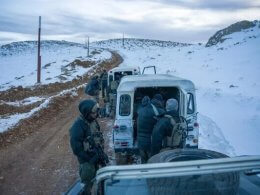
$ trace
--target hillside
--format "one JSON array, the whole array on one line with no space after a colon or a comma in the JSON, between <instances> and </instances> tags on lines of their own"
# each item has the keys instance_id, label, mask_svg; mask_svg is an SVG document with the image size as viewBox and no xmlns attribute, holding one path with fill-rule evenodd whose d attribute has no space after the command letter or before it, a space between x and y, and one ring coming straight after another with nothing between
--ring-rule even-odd
<instances>
[{"instance_id":1,"label":"hillside","mask_svg":"<svg viewBox=\"0 0 260 195\"><path fill-rule=\"evenodd\" d=\"M90 56L87 56L87 50L84 46L76 43L61 41L42 41L41 47L42 65L41 73L42 72L41 84L46 84L58 82L67 82L81 76L87 72L90 66L96 65L111 58L111 53L103 49L95 48L90 48ZM13 87L24 86L22 87L34 86L37 80L37 46L36 42L30 41L23 42L17 42L0 46L0 63L1 71L5 73L0 78L0 91L6 90Z\"/></svg>"},{"instance_id":2,"label":"hillside","mask_svg":"<svg viewBox=\"0 0 260 195\"><path fill-rule=\"evenodd\" d=\"M197 90L197 96L200 124L200 147L215 150L232 155L253 154L259 154L258 148L260 147L258 140L260 123L260 83L259 75L260 71L260 54L260 29L258 24L238 32L234 31L222 37L227 39L226 40L210 47L206 47L202 44L179 44L148 40L148 42L135 39L126 39L123 48L122 40L111 40L93 43L93 46L99 46L112 49L118 51L124 59L122 66L140 66L142 70L143 66L156 65L158 73L171 74L190 79L195 83Z\"/></svg>"}]
</instances>

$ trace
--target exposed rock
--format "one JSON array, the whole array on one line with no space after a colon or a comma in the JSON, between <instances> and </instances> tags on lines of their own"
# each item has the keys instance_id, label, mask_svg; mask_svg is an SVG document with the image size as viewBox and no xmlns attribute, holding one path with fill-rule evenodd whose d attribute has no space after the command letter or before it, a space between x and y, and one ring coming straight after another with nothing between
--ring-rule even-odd
<instances>
[{"instance_id":1,"label":"exposed rock","mask_svg":"<svg viewBox=\"0 0 260 195\"><path fill-rule=\"evenodd\" d=\"M227 39L223 36L229 35L236 32L239 32L245 29L251 28L255 26L256 26L256 22L252 22L244 20L231 25L226 28L223 29L216 32L208 41L206 45L206 47L209 47L217 44L220 43L224 42Z\"/></svg>"}]
</instances>

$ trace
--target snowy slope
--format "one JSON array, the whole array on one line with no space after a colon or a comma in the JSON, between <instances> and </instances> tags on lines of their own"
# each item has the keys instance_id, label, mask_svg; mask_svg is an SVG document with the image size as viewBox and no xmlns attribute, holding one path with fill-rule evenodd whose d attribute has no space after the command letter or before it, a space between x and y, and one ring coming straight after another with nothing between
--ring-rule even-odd
<instances>
[{"instance_id":1,"label":"snowy slope","mask_svg":"<svg viewBox=\"0 0 260 195\"><path fill-rule=\"evenodd\" d=\"M122 66L140 66L140 68L149 65L156 65L158 73L166 73L190 79L195 83L197 90L198 117L200 124L200 136L199 147L218 151L231 155L260 154L260 142L258 141L260 124L260 79L258 75L260 74L260 25L257 21L254 27L229 34L223 36L224 42L220 42L209 47L201 44L186 44L171 42L153 40L133 39L125 39L124 46L121 39L103 41L92 43L92 51L96 50L90 57L86 57L86 50L82 45L73 43L63 42L47 42L43 43L42 55L43 64L43 83L62 82L72 79L85 73L88 69L78 66L71 66L70 63L76 59L98 62L98 61L110 58L111 54L105 48L118 51L124 59ZM13 86L30 86L36 83L36 46L35 42L20 42L7 45L1 46L0 51L0 67L2 73L0 77L0 90L5 90ZM38 100L39 96L28 100L29 102L40 101L48 102L48 99ZM3 118L2 125L11 123L11 120ZM9 104L24 104L27 100L24 102L15 102ZM16 116L13 121L18 121Z\"/></svg>"},{"instance_id":2,"label":"snowy slope","mask_svg":"<svg viewBox=\"0 0 260 195\"><path fill-rule=\"evenodd\" d=\"M192 80L195 84L197 88L197 99L199 115L200 129L200 147L218 151L232 155L255 154L259 154L260 143L258 140L260 136L260 80L259 76L260 72L260 26L258 21L256 26L252 28L243 30L226 36L227 39L223 42L210 47L205 47L205 45L170 44L164 43L158 44L158 41L151 41L147 44L142 44L143 40L131 39L126 40L123 48L121 40L112 40L95 43L93 45L117 50L124 58L124 62L122 65L143 67L149 65L156 65L158 73L166 73L175 75Z\"/></svg>"},{"instance_id":3,"label":"snowy slope","mask_svg":"<svg viewBox=\"0 0 260 195\"><path fill-rule=\"evenodd\" d=\"M42 84L46 84L58 82L65 82L73 79L78 76L81 76L88 71L88 68L71 64L75 59L83 61L90 61L96 64L101 61L111 58L111 53L107 51L100 49L91 48L89 57L87 57L87 51L84 46L79 44L63 41L43 41L41 46L42 50L41 52L42 60L42 79L41 77ZM1 71L0 82L0 90L2 91L10 88L11 87L16 87L20 85L24 87L31 86L35 84L37 80L37 47L36 42L30 41L24 42L18 42L0 46L0 67Z\"/></svg>"},{"instance_id":4,"label":"snowy slope","mask_svg":"<svg viewBox=\"0 0 260 195\"><path fill-rule=\"evenodd\" d=\"M83 75L101 62L106 60L110 60L112 56L110 52L106 50L98 48L90 48L90 55L87 57L87 51L84 47L84 45L63 41L42 41L41 50L42 61L41 78L41 84L48 84L57 82L62 83L78 78ZM37 78L37 72L36 68L37 64L37 43L33 41L27 41L23 42L16 42L9 44L0 46L0 68L1 72L0 79L0 91L4 91L11 88L20 86L25 87L31 87L35 86ZM20 120L28 118L40 110L48 106L50 102L56 97L65 95L66 94L74 95L76 88L72 88L59 92L61 93L47 97L30 97L19 101L11 102L0 100L0 106L7 105L16 107L20 107L36 103L40 104L28 112L22 113L16 113L8 116L4 115L0 116L0 133L8 130L15 126Z\"/></svg>"}]
</instances>

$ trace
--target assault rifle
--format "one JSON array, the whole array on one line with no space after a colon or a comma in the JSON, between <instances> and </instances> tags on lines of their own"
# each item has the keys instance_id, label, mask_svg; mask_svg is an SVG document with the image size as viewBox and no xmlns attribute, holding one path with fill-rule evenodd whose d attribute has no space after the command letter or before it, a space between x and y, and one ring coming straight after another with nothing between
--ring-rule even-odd
<instances>
[{"instance_id":1,"label":"assault rifle","mask_svg":"<svg viewBox=\"0 0 260 195\"><path fill-rule=\"evenodd\" d=\"M105 154L101 146L101 145L95 143L94 138L93 140L93 136L89 136L88 135L87 140L91 146L94 152L98 155L99 161L98 160L99 164L103 167L106 166L109 162L109 160L107 154Z\"/></svg>"}]
</instances>

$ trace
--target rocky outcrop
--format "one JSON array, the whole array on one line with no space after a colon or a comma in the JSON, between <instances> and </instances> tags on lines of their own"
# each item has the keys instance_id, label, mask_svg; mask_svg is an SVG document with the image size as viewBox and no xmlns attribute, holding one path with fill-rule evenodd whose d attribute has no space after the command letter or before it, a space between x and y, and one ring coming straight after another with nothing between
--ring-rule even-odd
<instances>
[{"instance_id":1,"label":"rocky outcrop","mask_svg":"<svg viewBox=\"0 0 260 195\"><path fill-rule=\"evenodd\" d=\"M244 20L231 25L224 29L217 31L208 41L206 45L206 47L209 47L217 44L220 43L224 42L227 38L224 37L227 35L229 35L236 32L239 32L245 29L251 28L255 26L257 22L252 22Z\"/></svg>"}]
</instances>

